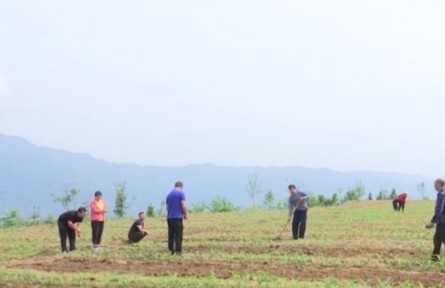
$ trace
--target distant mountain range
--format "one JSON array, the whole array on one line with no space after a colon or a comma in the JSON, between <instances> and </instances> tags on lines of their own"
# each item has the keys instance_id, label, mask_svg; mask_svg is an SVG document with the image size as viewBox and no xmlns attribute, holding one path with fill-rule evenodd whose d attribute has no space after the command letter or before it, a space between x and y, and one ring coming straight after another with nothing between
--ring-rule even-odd
<instances>
[{"instance_id":1,"label":"distant mountain range","mask_svg":"<svg viewBox=\"0 0 445 288\"><path fill-rule=\"evenodd\" d=\"M363 183L368 192L372 192L375 197L380 189L409 190L411 197L419 198L420 196L416 189L418 183L425 182L428 188L433 179L424 176L394 173L366 172L361 171L351 172L339 172L328 169L311 169L297 166L291 167L238 167L220 166L209 164L174 167L141 166L133 164L118 164L96 159L86 154L81 154L35 145L22 138L0 134L0 200L2 204L0 208L0 215L15 207L19 207L24 214L29 214L34 206L40 206L43 215L60 213L62 209L60 204L54 203L54 195L61 195L65 190L78 187L81 191L77 201L78 205L87 202L96 190L101 190L104 194L109 206L113 207L115 194L113 190L113 183L126 182L129 197L132 202L129 212L134 213L140 210L145 210L149 202L157 208L171 189L174 182L180 180L184 182L189 203L209 202L218 195L224 196L240 207L247 207L251 203L246 191L248 175L256 172L263 191L272 190L278 200L287 198L287 185L292 182L309 192L330 196L339 190L354 186L358 182ZM263 197L259 196L258 202L262 202ZM430 191L430 196L434 197L434 192Z\"/></svg>"}]
</instances>

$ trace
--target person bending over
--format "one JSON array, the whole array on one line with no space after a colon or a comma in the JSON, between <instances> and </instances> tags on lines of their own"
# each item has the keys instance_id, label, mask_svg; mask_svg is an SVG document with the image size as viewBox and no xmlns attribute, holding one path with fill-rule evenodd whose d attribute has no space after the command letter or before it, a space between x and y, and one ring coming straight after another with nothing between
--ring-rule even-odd
<instances>
[{"instance_id":1,"label":"person bending over","mask_svg":"<svg viewBox=\"0 0 445 288\"><path fill-rule=\"evenodd\" d=\"M400 212L400 211L404 212L404 210L406 202L408 196L408 192L402 192L397 198L393 200L393 207L394 211Z\"/></svg>"},{"instance_id":2,"label":"person bending over","mask_svg":"<svg viewBox=\"0 0 445 288\"><path fill-rule=\"evenodd\" d=\"M72 251L76 249L75 244L76 240L76 236L80 238L81 236L81 231L79 225L82 221L86 214L87 208L81 207L76 211L68 211L60 215L58 219L58 226L62 252L68 252L66 243L67 237L69 240L69 251Z\"/></svg>"}]
</instances>

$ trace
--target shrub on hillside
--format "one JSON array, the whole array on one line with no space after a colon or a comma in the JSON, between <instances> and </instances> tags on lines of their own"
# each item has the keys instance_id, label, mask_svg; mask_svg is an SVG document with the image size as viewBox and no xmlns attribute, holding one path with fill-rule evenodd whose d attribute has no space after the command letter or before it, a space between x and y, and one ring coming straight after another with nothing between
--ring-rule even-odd
<instances>
[{"instance_id":1,"label":"shrub on hillside","mask_svg":"<svg viewBox=\"0 0 445 288\"><path fill-rule=\"evenodd\" d=\"M198 214L207 212L209 209L207 204L203 202L198 202L200 203L193 203L189 209L189 212L193 214Z\"/></svg>"},{"instance_id":2,"label":"shrub on hillside","mask_svg":"<svg viewBox=\"0 0 445 288\"><path fill-rule=\"evenodd\" d=\"M212 199L211 207L210 205L209 210L213 213L230 212L239 210L236 206L224 197L218 196L213 200Z\"/></svg>"}]
</instances>

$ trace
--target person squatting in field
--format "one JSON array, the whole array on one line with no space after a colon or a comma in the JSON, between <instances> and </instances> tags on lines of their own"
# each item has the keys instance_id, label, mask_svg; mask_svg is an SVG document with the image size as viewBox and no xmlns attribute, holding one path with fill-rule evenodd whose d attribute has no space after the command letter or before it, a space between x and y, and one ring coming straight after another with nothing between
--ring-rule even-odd
<instances>
[{"instance_id":1,"label":"person squatting in field","mask_svg":"<svg viewBox=\"0 0 445 288\"><path fill-rule=\"evenodd\" d=\"M182 252L183 230L184 228L183 224L183 220L187 220L188 214L185 195L183 191L183 182L176 182L174 188L168 195L166 199L167 212L168 234L168 248L172 255L176 254L180 255Z\"/></svg>"},{"instance_id":2,"label":"person squatting in field","mask_svg":"<svg viewBox=\"0 0 445 288\"><path fill-rule=\"evenodd\" d=\"M298 239L304 239L305 235L307 218L307 213L308 209L307 200L308 196L305 192L298 191L295 185L289 185L288 189L290 193L289 202L289 216L288 221L290 222L293 217L292 225L292 229L293 239L297 240Z\"/></svg>"},{"instance_id":3,"label":"person squatting in field","mask_svg":"<svg viewBox=\"0 0 445 288\"><path fill-rule=\"evenodd\" d=\"M69 251L72 251L76 249L75 244L76 240L76 236L80 238L81 236L81 231L79 225L82 221L86 214L86 208L81 207L76 211L68 211L60 215L58 219L58 226L62 252L68 252L66 244L67 236L69 240Z\"/></svg>"},{"instance_id":4,"label":"person squatting in field","mask_svg":"<svg viewBox=\"0 0 445 288\"><path fill-rule=\"evenodd\" d=\"M393 207L394 211L400 212L400 211L404 212L404 210L406 202L408 196L408 192L404 192L397 196L396 199L393 200Z\"/></svg>"},{"instance_id":5,"label":"person squatting in field","mask_svg":"<svg viewBox=\"0 0 445 288\"><path fill-rule=\"evenodd\" d=\"M90 206L91 217L92 237L93 251L97 252L101 252L101 242L104 229L105 219L105 215L107 212L105 201L103 199L103 194L99 191L95 191L95 198L91 201Z\"/></svg>"},{"instance_id":6,"label":"person squatting in field","mask_svg":"<svg viewBox=\"0 0 445 288\"><path fill-rule=\"evenodd\" d=\"M435 262L439 262L440 260L441 247L443 243L445 246L445 181L442 179L437 179L434 185L437 192L437 198L436 202L434 215L430 223L426 227L430 229L436 226L436 231L433 239L434 247L433 253L431 259L431 260Z\"/></svg>"},{"instance_id":7,"label":"person squatting in field","mask_svg":"<svg viewBox=\"0 0 445 288\"><path fill-rule=\"evenodd\" d=\"M145 219L145 213L141 211L138 215L139 218L133 223L128 233L128 238L130 243L137 243L141 241L142 239L148 235L148 233L145 229L144 221Z\"/></svg>"}]
</instances>

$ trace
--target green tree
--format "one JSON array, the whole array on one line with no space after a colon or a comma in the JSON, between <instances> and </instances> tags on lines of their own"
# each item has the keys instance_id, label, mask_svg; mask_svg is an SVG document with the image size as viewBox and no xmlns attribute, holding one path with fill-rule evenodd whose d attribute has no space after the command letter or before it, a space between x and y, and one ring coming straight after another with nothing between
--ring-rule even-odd
<instances>
[{"instance_id":1,"label":"green tree","mask_svg":"<svg viewBox=\"0 0 445 288\"><path fill-rule=\"evenodd\" d=\"M368 195L368 200L371 201L373 200L373 197L371 191Z\"/></svg>"},{"instance_id":2,"label":"green tree","mask_svg":"<svg viewBox=\"0 0 445 288\"><path fill-rule=\"evenodd\" d=\"M429 200L428 194L427 193L426 184L423 182L417 184L417 190L422 197L423 200Z\"/></svg>"},{"instance_id":3,"label":"green tree","mask_svg":"<svg viewBox=\"0 0 445 288\"><path fill-rule=\"evenodd\" d=\"M13 227L18 227L26 225L26 221L25 220L22 216L19 208L15 208L7 212L7 213L1 220L2 227L6 228Z\"/></svg>"},{"instance_id":4,"label":"green tree","mask_svg":"<svg viewBox=\"0 0 445 288\"><path fill-rule=\"evenodd\" d=\"M276 208L280 210L282 210L287 209L289 204L289 200L287 199L283 199L280 201L278 201L277 205L276 203Z\"/></svg>"},{"instance_id":5,"label":"green tree","mask_svg":"<svg viewBox=\"0 0 445 288\"><path fill-rule=\"evenodd\" d=\"M397 196L397 192L396 189L392 189L391 193L389 198L392 199L396 199L398 195Z\"/></svg>"},{"instance_id":6,"label":"green tree","mask_svg":"<svg viewBox=\"0 0 445 288\"><path fill-rule=\"evenodd\" d=\"M251 174L249 174L248 177L247 191L249 196L252 201L252 204L255 209L256 206L256 197L262 193L261 187L258 177L259 176L255 173Z\"/></svg>"},{"instance_id":7,"label":"green tree","mask_svg":"<svg viewBox=\"0 0 445 288\"><path fill-rule=\"evenodd\" d=\"M126 189L126 184L127 183L124 182L120 183L115 183L114 185L114 189L116 193L116 195L114 213L118 218L123 218L126 214L127 210L129 207L127 200L128 197Z\"/></svg>"},{"instance_id":8,"label":"green tree","mask_svg":"<svg viewBox=\"0 0 445 288\"><path fill-rule=\"evenodd\" d=\"M275 202L275 196L272 190L268 190L268 191L265 195L265 197L263 203L264 208L270 210L274 209L276 207Z\"/></svg>"},{"instance_id":9,"label":"green tree","mask_svg":"<svg viewBox=\"0 0 445 288\"><path fill-rule=\"evenodd\" d=\"M233 203L232 203L224 197L218 196L213 200L212 201L210 209L211 212L214 213L230 212L238 210Z\"/></svg>"},{"instance_id":10,"label":"green tree","mask_svg":"<svg viewBox=\"0 0 445 288\"><path fill-rule=\"evenodd\" d=\"M54 200L55 203L60 203L62 206L64 210L68 210L73 209L73 211L76 207L74 206L76 205L75 200L76 196L80 193L80 190L75 188L72 188L72 189L65 191L65 192L62 196L58 197L55 197Z\"/></svg>"},{"instance_id":11,"label":"green tree","mask_svg":"<svg viewBox=\"0 0 445 288\"><path fill-rule=\"evenodd\" d=\"M310 195L313 197L309 197L307 200L308 206L311 207L317 207L322 206L322 203L320 203L320 197L319 199L318 195Z\"/></svg>"},{"instance_id":12,"label":"green tree","mask_svg":"<svg viewBox=\"0 0 445 288\"><path fill-rule=\"evenodd\" d=\"M311 194L307 201L309 207L320 207L318 206L325 207L332 206L340 204L339 203L339 198L337 193L334 193L330 198L326 196L319 194Z\"/></svg>"},{"instance_id":13,"label":"green tree","mask_svg":"<svg viewBox=\"0 0 445 288\"><path fill-rule=\"evenodd\" d=\"M379 192L377 197L376 200L385 200L389 199L388 192L386 189L381 189Z\"/></svg>"},{"instance_id":14,"label":"green tree","mask_svg":"<svg viewBox=\"0 0 445 288\"><path fill-rule=\"evenodd\" d=\"M159 217L164 217L166 214L166 201L164 200L162 200L158 209L156 212L156 215Z\"/></svg>"},{"instance_id":15,"label":"green tree","mask_svg":"<svg viewBox=\"0 0 445 288\"><path fill-rule=\"evenodd\" d=\"M155 209L153 205L149 204L147 207L146 215L149 217L154 217L155 215Z\"/></svg>"},{"instance_id":16,"label":"green tree","mask_svg":"<svg viewBox=\"0 0 445 288\"><path fill-rule=\"evenodd\" d=\"M365 195L366 191L366 190L363 184L359 182L358 182L355 187L351 188L350 188L347 190L342 202L344 203L350 201L355 201L359 200Z\"/></svg>"},{"instance_id":17,"label":"green tree","mask_svg":"<svg viewBox=\"0 0 445 288\"><path fill-rule=\"evenodd\" d=\"M339 201L339 198L337 193L334 193L331 198L331 199L327 201L325 206L333 206L338 205Z\"/></svg>"},{"instance_id":18,"label":"green tree","mask_svg":"<svg viewBox=\"0 0 445 288\"><path fill-rule=\"evenodd\" d=\"M39 225L41 221L41 218L40 207L36 206L33 206L33 210L31 216L31 224L34 225Z\"/></svg>"}]
</instances>

